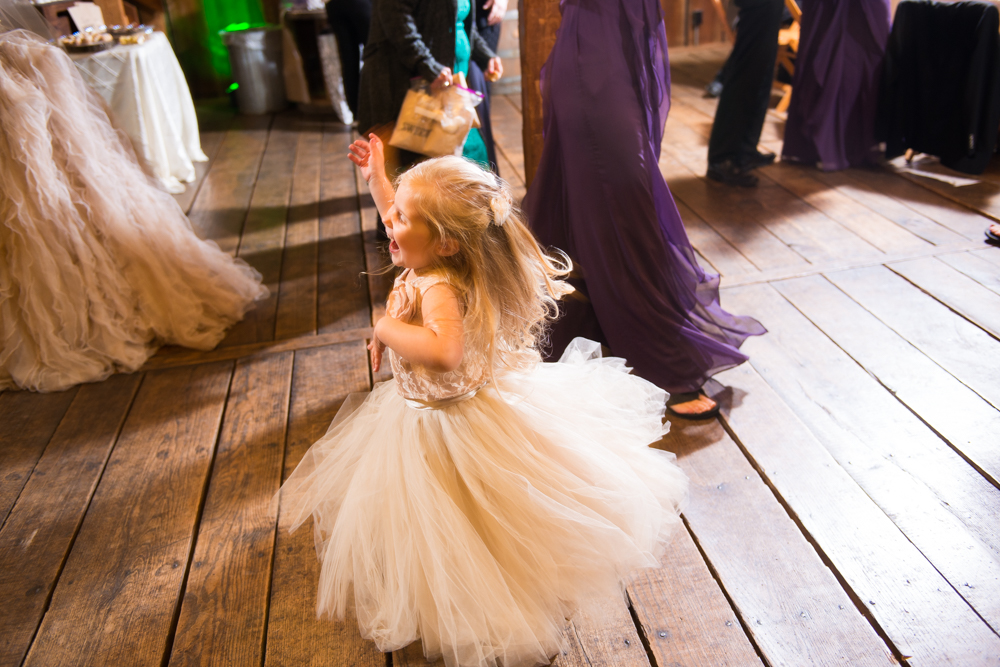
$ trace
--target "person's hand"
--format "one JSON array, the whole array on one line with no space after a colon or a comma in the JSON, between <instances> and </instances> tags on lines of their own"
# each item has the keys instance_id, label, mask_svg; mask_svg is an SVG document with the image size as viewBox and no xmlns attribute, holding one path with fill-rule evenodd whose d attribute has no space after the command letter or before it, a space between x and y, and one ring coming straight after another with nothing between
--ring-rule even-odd
<instances>
[{"instance_id":1,"label":"person's hand","mask_svg":"<svg viewBox=\"0 0 1000 667\"><path fill-rule=\"evenodd\" d=\"M432 92L436 93L449 86L452 84L453 77L451 68L445 67L430 85Z\"/></svg>"},{"instance_id":2,"label":"person's hand","mask_svg":"<svg viewBox=\"0 0 1000 667\"><path fill-rule=\"evenodd\" d=\"M359 139L349 146L349 159L357 165L366 181L370 183L372 176L384 172L384 147L381 140L374 133L369 135L369 140Z\"/></svg>"},{"instance_id":3,"label":"person's hand","mask_svg":"<svg viewBox=\"0 0 1000 667\"><path fill-rule=\"evenodd\" d=\"M508 0L488 0L484 3L483 7L490 10L487 20L488 24L492 26L502 22L505 16L508 4Z\"/></svg>"},{"instance_id":4,"label":"person's hand","mask_svg":"<svg viewBox=\"0 0 1000 667\"><path fill-rule=\"evenodd\" d=\"M371 354L371 362L373 372L378 372L380 368L385 348L385 345L378 339L377 335L373 333L372 339L367 347Z\"/></svg>"},{"instance_id":5,"label":"person's hand","mask_svg":"<svg viewBox=\"0 0 1000 667\"><path fill-rule=\"evenodd\" d=\"M485 75L486 79L491 82L496 82L502 77L503 69L501 58L496 57L489 60L488 66Z\"/></svg>"}]
</instances>

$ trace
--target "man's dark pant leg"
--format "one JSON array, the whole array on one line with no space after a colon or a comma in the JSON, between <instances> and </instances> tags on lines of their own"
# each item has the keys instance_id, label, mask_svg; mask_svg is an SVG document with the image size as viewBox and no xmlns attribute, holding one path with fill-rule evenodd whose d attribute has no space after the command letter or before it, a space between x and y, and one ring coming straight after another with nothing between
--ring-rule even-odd
<instances>
[{"instance_id":1,"label":"man's dark pant leg","mask_svg":"<svg viewBox=\"0 0 1000 667\"><path fill-rule=\"evenodd\" d=\"M735 0L740 9L735 44L726 66L727 74L714 121L709 143L709 163L714 164L729 159L738 165L748 155L756 151L769 103L778 46L778 37L784 6L783 0Z\"/></svg>"},{"instance_id":2,"label":"man's dark pant leg","mask_svg":"<svg viewBox=\"0 0 1000 667\"><path fill-rule=\"evenodd\" d=\"M348 105L352 112L357 115L360 77L360 50L366 43L371 20L371 0L331 0L325 4L329 25L337 40L344 86L344 90Z\"/></svg>"}]
</instances>

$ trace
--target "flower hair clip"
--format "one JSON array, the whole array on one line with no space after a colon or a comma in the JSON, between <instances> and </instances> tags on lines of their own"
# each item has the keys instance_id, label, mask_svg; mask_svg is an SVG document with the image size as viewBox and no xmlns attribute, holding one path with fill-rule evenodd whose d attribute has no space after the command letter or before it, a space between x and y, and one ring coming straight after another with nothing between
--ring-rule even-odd
<instances>
[{"instance_id":1,"label":"flower hair clip","mask_svg":"<svg viewBox=\"0 0 1000 667\"><path fill-rule=\"evenodd\" d=\"M495 197L491 199L490 206L492 213L492 223L499 227L503 226L509 216L509 204L507 207L502 197Z\"/></svg>"},{"instance_id":2,"label":"flower hair clip","mask_svg":"<svg viewBox=\"0 0 1000 667\"><path fill-rule=\"evenodd\" d=\"M512 203L508 191L502 188L500 179L494 176L497 186L501 190L490 200L490 206L492 213L492 223L501 228L507 220L511 213Z\"/></svg>"}]
</instances>

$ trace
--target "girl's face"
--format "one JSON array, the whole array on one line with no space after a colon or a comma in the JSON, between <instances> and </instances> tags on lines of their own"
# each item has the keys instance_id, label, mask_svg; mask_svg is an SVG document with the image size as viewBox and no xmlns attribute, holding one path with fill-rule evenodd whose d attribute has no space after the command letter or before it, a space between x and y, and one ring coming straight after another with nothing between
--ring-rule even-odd
<instances>
[{"instance_id":1,"label":"girl's face","mask_svg":"<svg viewBox=\"0 0 1000 667\"><path fill-rule=\"evenodd\" d=\"M413 207L412 191L408 184L402 183L396 192L394 204L384 221L390 242L389 249L394 266L418 270L431 265L438 256L437 249L438 244L434 238L430 227Z\"/></svg>"}]
</instances>

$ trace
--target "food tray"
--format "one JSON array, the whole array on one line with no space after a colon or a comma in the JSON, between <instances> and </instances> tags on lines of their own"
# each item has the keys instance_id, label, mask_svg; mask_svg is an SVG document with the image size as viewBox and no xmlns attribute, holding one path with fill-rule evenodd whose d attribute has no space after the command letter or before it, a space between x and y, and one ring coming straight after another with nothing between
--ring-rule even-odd
<instances>
[{"instance_id":1,"label":"food tray","mask_svg":"<svg viewBox=\"0 0 1000 667\"><path fill-rule=\"evenodd\" d=\"M116 45L116 41L111 41L107 42L99 42L94 44L84 45L75 45L66 43L60 44L70 53L94 53L109 49Z\"/></svg>"}]
</instances>

